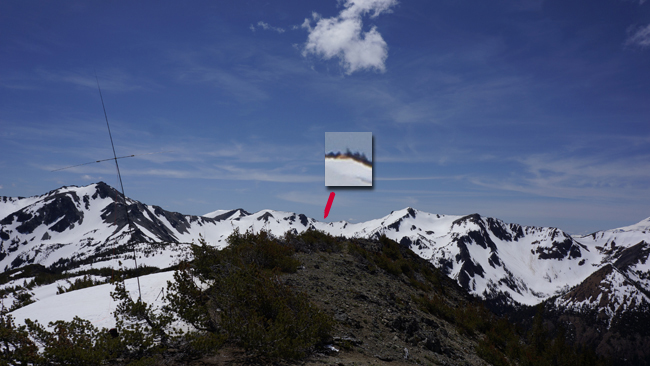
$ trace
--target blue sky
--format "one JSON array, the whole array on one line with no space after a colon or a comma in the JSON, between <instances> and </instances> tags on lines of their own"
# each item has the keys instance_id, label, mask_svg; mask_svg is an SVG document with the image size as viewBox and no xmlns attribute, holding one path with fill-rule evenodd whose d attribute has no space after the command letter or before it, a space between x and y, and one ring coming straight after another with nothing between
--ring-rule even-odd
<instances>
[{"instance_id":1,"label":"blue sky","mask_svg":"<svg viewBox=\"0 0 650 366\"><path fill-rule=\"evenodd\" d=\"M0 8L0 196L34 196L65 185L84 185L101 180L117 187L115 167L108 162L50 173L52 169L113 157L94 77L99 77L118 156L170 150L175 151L120 160L127 196L170 210L193 214L240 207L253 212L264 208L300 212L320 220L330 191L323 184L324 132L371 131L374 138L374 186L373 190L339 190L327 221L349 220L355 222L376 218L407 206L440 214L480 214L522 224L556 226L574 234L632 224L650 215L650 2L626 0L421 0L242 1L148 1L136 2L82 1L3 1Z\"/></svg>"}]
</instances>

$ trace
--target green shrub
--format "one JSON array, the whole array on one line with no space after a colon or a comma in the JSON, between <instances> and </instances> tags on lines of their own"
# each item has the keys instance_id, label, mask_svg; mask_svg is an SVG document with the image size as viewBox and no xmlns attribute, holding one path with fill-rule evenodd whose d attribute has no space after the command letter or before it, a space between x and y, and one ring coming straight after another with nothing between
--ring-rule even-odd
<instances>
[{"instance_id":1,"label":"green shrub","mask_svg":"<svg viewBox=\"0 0 650 366\"><path fill-rule=\"evenodd\" d=\"M379 239L382 246L382 252L389 258L394 261L398 260L403 258L398 243L388 238L383 234Z\"/></svg>"},{"instance_id":2,"label":"green shrub","mask_svg":"<svg viewBox=\"0 0 650 366\"><path fill-rule=\"evenodd\" d=\"M398 276L402 274L407 276L411 285L416 288L427 292L431 291L433 287L440 288L442 287L439 279L437 270L424 263L422 259L406 248L401 248L399 244L383 235L379 240L381 246L378 248L373 248L372 243L368 243L357 239L346 241L348 252L361 262L367 265L369 270L372 272L378 267L393 275ZM371 247L371 250L365 248L364 245Z\"/></svg>"},{"instance_id":3,"label":"green shrub","mask_svg":"<svg viewBox=\"0 0 650 366\"><path fill-rule=\"evenodd\" d=\"M14 292L14 302L9 311L13 311L20 308L35 302L35 300L31 297L34 295L24 288L22 288Z\"/></svg>"},{"instance_id":4,"label":"green shrub","mask_svg":"<svg viewBox=\"0 0 650 366\"><path fill-rule=\"evenodd\" d=\"M57 294L61 294L67 292L90 287L104 283L101 281L97 281L93 280L89 275L85 275L81 278L77 278L74 282L67 281L70 286L66 288L62 286L57 286Z\"/></svg>"},{"instance_id":5,"label":"green shrub","mask_svg":"<svg viewBox=\"0 0 650 366\"><path fill-rule=\"evenodd\" d=\"M283 240L296 251L306 253L317 252L338 253L342 251L343 247L341 243L342 239L334 237L329 234L322 231L310 228L297 235L293 231L288 231L283 235Z\"/></svg>"},{"instance_id":6,"label":"green shrub","mask_svg":"<svg viewBox=\"0 0 650 366\"><path fill-rule=\"evenodd\" d=\"M358 260L362 263L366 265L370 273L374 273L377 269L377 265L376 267L374 255L364 248L353 241L346 241L348 253L354 256Z\"/></svg>"},{"instance_id":7,"label":"green shrub","mask_svg":"<svg viewBox=\"0 0 650 366\"><path fill-rule=\"evenodd\" d=\"M183 350L192 356L199 356L207 354L212 354L221 348L227 339L226 334L215 333L203 331L192 331L185 334L182 339L184 344Z\"/></svg>"},{"instance_id":8,"label":"green shrub","mask_svg":"<svg viewBox=\"0 0 650 366\"><path fill-rule=\"evenodd\" d=\"M38 348L34 341L30 338L26 325L17 326L14 321L12 315L0 311L0 366L11 365L20 365L35 364L40 363L42 359L38 352Z\"/></svg>"},{"instance_id":9,"label":"green shrub","mask_svg":"<svg viewBox=\"0 0 650 366\"><path fill-rule=\"evenodd\" d=\"M443 299L435 295L430 298L425 296L417 297L413 296L412 300L417 303L422 310L428 313L445 320L451 323L455 323L455 319L454 315L453 308L446 303Z\"/></svg>"},{"instance_id":10,"label":"green shrub","mask_svg":"<svg viewBox=\"0 0 650 366\"><path fill-rule=\"evenodd\" d=\"M304 357L310 348L326 339L333 326L332 320L313 305L304 294L295 294L275 277L267 276L253 268L242 268L223 273L223 278L214 285L212 293L214 305L218 310L214 312L215 322L219 324L233 341L255 355L273 359L294 359Z\"/></svg>"},{"instance_id":11,"label":"green shrub","mask_svg":"<svg viewBox=\"0 0 650 366\"><path fill-rule=\"evenodd\" d=\"M215 335L215 340L232 342L242 347L255 356L271 359L295 359L305 356L313 346L328 337L333 325L333 320L320 311L302 294L295 293L277 279L279 274L295 272L300 262L293 257L294 248L282 243L265 232L240 234L237 230L228 238L229 246L221 250L210 246L202 239L192 247L193 261L181 265L174 275L175 283L168 283L168 299L170 303L170 309L197 329Z\"/></svg>"},{"instance_id":12,"label":"green shrub","mask_svg":"<svg viewBox=\"0 0 650 366\"><path fill-rule=\"evenodd\" d=\"M160 311L154 311L153 305L145 303L140 297L134 301L126 290L122 281L116 281L115 289L111 294L112 298L118 303L114 313L116 320L116 328L118 332L122 351L130 358L135 359L146 358L163 350L169 346L178 333L171 325L174 317L169 308L165 308Z\"/></svg>"},{"instance_id":13,"label":"green shrub","mask_svg":"<svg viewBox=\"0 0 650 366\"><path fill-rule=\"evenodd\" d=\"M218 256L235 264L253 266L268 270L278 270L285 273L295 273L300 263L297 259L293 258L294 250L292 247L282 244L268 233L262 230L259 234L248 232L241 235L237 229L226 239L230 245L219 252ZM196 261L198 253L200 255L207 251L202 246L201 251L193 253Z\"/></svg>"},{"instance_id":14,"label":"green shrub","mask_svg":"<svg viewBox=\"0 0 650 366\"><path fill-rule=\"evenodd\" d=\"M477 355L490 364L494 366L510 366L511 364L504 355L502 351L498 350L495 346L483 340L480 340L476 348Z\"/></svg>"},{"instance_id":15,"label":"green shrub","mask_svg":"<svg viewBox=\"0 0 650 366\"><path fill-rule=\"evenodd\" d=\"M53 331L49 331L37 322L27 319L26 323L31 335L43 348L42 357L35 364L83 366L88 365L100 365L117 350L118 341L111 338L105 329L100 330L88 321L75 316L71 322L59 321L49 323L49 327L54 327Z\"/></svg>"},{"instance_id":16,"label":"green shrub","mask_svg":"<svg viewBox=\"0 0 650 366\"><path fill-rule=\"evenodd\" d=\"M529 366L562 365L605 365L605 360L598 358L593 352L571 347L566 344L566 336L562 327L553 338L544 328L542 320L543 308L540 306L527 337L528 341L524 342L524 337L518 333L514 325L504 318L497 317L480 304L462 303L454 308L441 298L435 296L431 297L412 297L422 310L441 318L455 325L459 332L475 337L480 333L486 334L478 342L476 349L478 356L493 365L525 365Z\"/></svg>"}]
</instances>

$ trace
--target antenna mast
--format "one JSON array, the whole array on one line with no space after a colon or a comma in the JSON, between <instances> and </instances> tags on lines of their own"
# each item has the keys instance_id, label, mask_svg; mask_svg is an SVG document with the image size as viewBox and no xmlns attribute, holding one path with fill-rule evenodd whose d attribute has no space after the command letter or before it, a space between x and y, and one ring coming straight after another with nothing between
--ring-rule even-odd
<instances>
[{"instance_id":1,"label":"antenna mast","mask_svg":"<svg viewBox=\"0 0 650 366\"><path fill-rule=\"evenodd\" d=\"M111 144L114 155L114 158L118 175L122 193L123 197L126 216L128 228L131 229L132 225L128 212L128 205L127 203L121 176L118 163L113 141L109 123L102 95L101 90L96 72L95 74L96 78L101 101L109 134ZM138 287L139 295L139 299L141 299L141 289L139 279L139 275L137 272L138 267L137 262L137 257L135 248L135 244L133 247L134 262L135 261L136 276Z\"/></svg>"}]
</instances>

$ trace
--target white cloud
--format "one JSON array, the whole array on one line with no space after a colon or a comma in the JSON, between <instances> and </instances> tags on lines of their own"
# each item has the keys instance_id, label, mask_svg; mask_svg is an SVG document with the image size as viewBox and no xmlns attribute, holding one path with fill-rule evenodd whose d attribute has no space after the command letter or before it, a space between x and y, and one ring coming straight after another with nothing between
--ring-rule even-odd
<instances>
[{"instance_id":1,"label":"white cloud","mask_svg":"<svg viewBox=\"0 0 650 366\"><path fill-rule=\"evenodd\" d=\"M3 189L3 187L4 186L0 185L0 189Z\"/></svg>"},{"instance_id":2,"label":"white cloud","mask_svg":"<svg viewBox=\"0 0 650 366\"><path fill-rule=\"evenodd\" d=\"M359 16L364 15L372 11L374 13L370 16L374 18L383 12L390 12L391 7L397 4L397 0L346 0L344 4L345 9L341 12L341 17L355 17Z\"/></svg>"},{"instance_id":3,"label":"white cloud","mask_svg":"<svg viewBox=\"0 0 650 366\"><path fill-rule=\"evenodd\" d=\"M637 45L643 47L650 47L650 23L648 25L644 27L637 28L634 32L626 41L626 45Z\"/></svg>"},{"instance_id":4,"label":"white cloud","mask_svg":"<svg viewBox=\"0 0 650 366\"><path fill-rule=\"evenodd\" d=\"M390 12L390 8L397 4L397 0L345 0L344 7L337 17L323 18L318 13L313 13L312 17L316 24L312 28L312 20L306 19L301 26L309 31L309 35L303 51L303 56L310 54L318 55L326 59L339 58L348 75L356 71L366 69L384 72L388 49L387 44L374 26L367 32L362 31L362 17L368 14L373 18L385 12Z\"/></svg>"},{"instance_id":5,"label":"white cloud","mask_svg":"<svg viewBox=\"0 0 650 366\"><path fill-rule=\"evenodd\" d=\"M259 21L256 26L254 25L250 25L250 30L254 31L258 28L260 28L264 30L269 30L274 31L278 33L284 33L285 29L278 27L274 27L265 22L261 21Z\"/></svg>"}]
</instances>

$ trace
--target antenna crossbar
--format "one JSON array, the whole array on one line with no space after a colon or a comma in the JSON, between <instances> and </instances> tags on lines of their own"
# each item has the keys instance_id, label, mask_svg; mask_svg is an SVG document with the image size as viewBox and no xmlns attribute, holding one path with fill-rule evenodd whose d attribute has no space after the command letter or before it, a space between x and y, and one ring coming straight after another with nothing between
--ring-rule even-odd
<instances>
[{"instance_id":1,"label":"antenna crossbar","mask_svg":"<svg viewBox=\"0 0 650 366\"><path fill-rule=\"evenodd\" d=\"M122 197L123 197L126 216L127 220L128 228L131 229L132 225L128 212L128 205L125 194L121 176L118 162L118 158L116 154L111 132L109 123L103 99L100 86L97 75L95 74L96 78L101 101L109 134L111 144L114 155L114 159L106 159L109 160L114 160L116 167L121 189ZM141 299L141 288L139 278L137 261L137 257L134 244L133 251L136 273L139 295L139 299Z\"/></svg>"},{"instance_id":2,"label":"antenna crossbar","mask_svg":"<svg viewBox=\"0 0 650 366\"><path fill-rule=\"evenodd\" d=\"M106 161L121 159L140 156L147 155L165 153L172 152L174 151L163 151L159 152L155 152L139 154L135 154L118 157L111 158L98 160L84 163L57 169L50 171L54 172L72 168L90 164L98 163Z\"/></svg>"}]
</instances>

